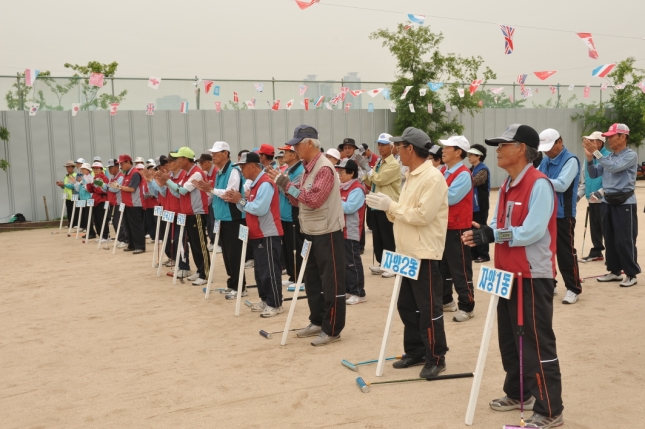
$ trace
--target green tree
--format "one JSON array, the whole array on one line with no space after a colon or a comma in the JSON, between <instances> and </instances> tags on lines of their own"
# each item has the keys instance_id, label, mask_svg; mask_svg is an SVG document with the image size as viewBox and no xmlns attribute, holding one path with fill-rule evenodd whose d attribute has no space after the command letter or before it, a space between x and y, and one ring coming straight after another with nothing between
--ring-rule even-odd
<instances>
[{"instance_id":1,"label":"green tree","mask_svg":"<svg viewBox=\"0 0 645 429\"><path fill-rule=\"evenodd\" d=\"M415 26L407 28L404 24L398 24L396 31L380 29L370 34L370 40L382 40L382 46L387 47L397 62L397 77L391 87L391 96L397 107L394 133L399 134L407 127L412 126L425 130L433 141L454 134L462 134L464 127L456 116L449 121L445 114L445 105L449 104L454 109L471 114L479 109L480 94L476 91L471 97L466 84L463 98L459 96L457 89L465 85L458 83L446 83L450 80L457 82L470 82L479 78L485 81L496 78L495 73L486 66L482 76L478 73L484 62L481 57L464 58L456 54L442 54L438 48L443 39L442 33L433 34L428 26ZM422 97L419 88L427 88L428 82L444 82L448 93L442 98L439 93L429 90ZM406 86L413 86L404 100L399 99ZM428 113L427 105L432 103L433 113ZM414 105L415 114L409 110L409 103Z\"/></svg>"},{"instance_id":2,"label":"green tree","mask_svg":"<svg viewBox=\"0 0 645 429\"><path fill-rule=\"evenodd\" d=\"M117 95L113 95L105 93L99 95L98 93L101 88L89 84L89 78L92 73L99 73L103 74L105 79L109 79L114 77L119 64L116 61L109 64L103 64L96 61L90 61L86 66L82 65L65 63L64 67L74 70L76 72L73 77L79 79L84 102L81 106L81 110L85 110L108 109L111 103L119 103L124 99L127 94L127 90L122 91Z\"/></svg>"},{"instance_id":3,"label":"green tree","mask_svg":"<svg viewBox=\"0 0 645 429\"><path fill-rule=\"evenodd\" d=\"M607 76L615 85L624 85L623 89L615 89L608 102L587 105L583 113L573 115L572 120L583 119L584 125L584 134L597 130L606 130L614 122L625 123L630 129L630 143L638 147L645 141L645 90L638 86L645 83L645 70L634 68L635 58L629 58L618 63L613 72Z\"/></svg>"},{"instance_id":4,"label":"green tree","mask_svg":"<svg viewBox=\"0 0 645 429\"><path fill-rule=\"evenodd\" d=\"M42 90L38 91L36 89L36 85L30 87L25 84L24 77L24 73L19 73L15 82L12 86L13 89L6 93L5 97L9 110L29 110L31 102L40 104L41 108L45 108L46 104ZM40 81L47 79L50 75L50 71L44 71L39 73L36 84Z\"/></svg>"},{"instance_id":5,"label":"green tree","mask_svg":"<svg viewBox=\"0 0 645 429\"><path fill-rule=\"evenodd\" d=\"M5 159L0 159L0 169L6 172L6 171L10 166L9 162L6 159L8 151L8 142L10 138L10 134L7 128L0 126L0 138L3 142L4 154Z\"/></svg>"},{"instance_id":6,"label":"green tree","mask_svg":"<svg viewBox=\"0 0 645 429\"><path fill-rule=\"evenodd\" d=\"M518 99L514 99L511 103L508 94L503 93L495 94L485 88L483 88L476 93L483 102L483 107L488 108L524 108L525 101L527 100L522 98Z\"/></svg>"}]
</instances>

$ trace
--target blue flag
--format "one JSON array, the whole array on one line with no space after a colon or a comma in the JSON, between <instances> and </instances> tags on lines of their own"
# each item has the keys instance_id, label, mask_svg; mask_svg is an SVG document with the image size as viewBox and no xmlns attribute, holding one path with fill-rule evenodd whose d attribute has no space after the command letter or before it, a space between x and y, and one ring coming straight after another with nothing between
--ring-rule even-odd
<instances>
[{"instance_id":1,"label":"blue flag","mask_svg":"<svg viewBox=\"0 0 645 429\"><path fill-rule=\"evenodd\" d=\"M374 112L374 105L373 103L369 103L368 106L368 112Z\"/></svg>"},{"instance_id":2,"label":"blue flag","mask_svg":"<svg viewBox=\"0 0 645 429\"><path fill-rule=\"evenodd\" d=\"M428 86L433 92L437 92L444 84L443 82L434 83L432 82L428 82Z\"/></svg>"},{"instance_id":3,"label":"blue flag","mask_svg":"<svg viewBox=\"0 0 645 429\"><path fill-rule=\"evenodd\" d=\"M386 100L390 100L390 90L388 89L384 89L381 94Z\"/></svg>"},{"instance_id":4,"label":"blue flag","mask_svg":"<svg viewBox=\"0 0 645 429\"><path fill-rule=\"evenodd\" d=\"M213 92L213 93L215 96L219 96L220 94L220 86L215 86Z\"/></svg>"}]
</instances>

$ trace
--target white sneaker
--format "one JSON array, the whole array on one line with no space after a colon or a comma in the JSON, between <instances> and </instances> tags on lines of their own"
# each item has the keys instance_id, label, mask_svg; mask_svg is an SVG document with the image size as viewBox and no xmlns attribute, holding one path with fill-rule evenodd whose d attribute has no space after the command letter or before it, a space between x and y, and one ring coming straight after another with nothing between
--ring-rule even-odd
<instances>
[{"instance_id":1,"label":"white sneaker","mask_svg":"<svg viewBox=\"0 0 645 429\"><path fill-rule=\"evenodd\" d=\"M199 278L199 274L200 273L196 272L195 273L191 275L186 279L192 282L193 281L197 280Z\"/></svg>"},{"instance_id":2,"label":"white sneaker","mask_svg":"<svg viewBox=\"0 0 645 429\"><path fill-rule=\"evenodd\" d=\"M567 290L565 296L562 301L563 304L574 304L578 299L578 294L577 294L570 290Z\"/></svg>"},{"instance_id":3,"label":"white sneaker","mask_svg":"<svg viewBox=\"0 0 645 429\"><path fill-rule=\"evenodd\" d=\"M177 274L177 278L181 279L186 278L191 275L189 270L178 270ZM173 272L173 276L174 278L174 274Z\"/></svg>"},{"instance_id":4,"label":"white sneaker","mask_svg":"<svg viewBox=\"0 0 645 429\"><path fill-rule=\"evenodd\" d=\"M221 289L219 292L222 294L228 294L232 292L233 290L234 289L227 288L225 289Z\"/></svg>"},{"instance_id":5,"label":"white sneaker","mask_svg":"<svg viewBox=\"0 0 645 429\"><path fill-rule=\"evenodd\" d=\"M293 282L289 280L283 280L282 282L282 286L289 286L294 283L295 282Z\"/></svg>"},{"instance_id":6,"label":"white sneaker","mask_svg":"<svg viewBox=\"0 0 645 429\"><path fill-rule=\"evenodd\" d=\"M275 308L267 305L263 312L261 313L261 317L266 318L273 317L279 314L283 313L283 311L284 311L282 306Z\"/></svg>"},{"instance_id":7,"label":"white sneaker","mask_svg":"<svg viewBox=\"0 0 645 429\"><path fill-rule=\"evenodd\" d=\"M354 305L366 302L367 301L366 297L361 297L354 295L349 295L351 296L347 299L346 300L346 304L349 305Z\"/></svg>"},{"instance_id":8,"label":"white sneaker","mask_svg":"<svg viewBox=\"0 0 645 429\"><path fill-rule=\"evenodd\" d=\"M458 306L457 304L454 300L447 304L443 304L443 312L454 312L458 311Z\"/></svg>"},{"instance_id":9,"label":"white sneaker","mask_svg":"<svg viewBox=\"0 0 645 429\"><path fill-rule=\"evenodd\" d=\"M100 243L106 243L111 242L111 239L109 238L107 239L100 239Z\"/></svg>"},{"instance_id":10,"label":"white sneaker","mask_svg":"<svg viewBox=\"0 0 645 429\"><path fill-rule=\"evenodd\" d=\"M120 242L117 244L117 248L125 248L129 245L128 244L123 242Z\"/></svg>"},{"instance_id":11,"label":"white sneaker","mask_svg":"<svg viewBox=\"0 0 645 429\"><path fill-rule=\"evenodd\" d=\"M247 269L254 268L254 260L252 259L250 260L249 260L245 263L244 268Z\"/></svg>"},{"instance_id":12,"label":"white sneaker","mask_svg":"<svg viewBox=\"0 0 645 429\"><path fill-rule=\"evenodd\" d=\"M192 285L195 286L200 286L204 285L208 283L206 279L197 278L196 280L192 282Z\"/></svg>"},{"instance_id":13,"label":"white sneaker","mask_svg":"<svg viewBox=\"0 0 645 429\"><path fill-rule=\"evenodd\" d=\"M222 254L222 248L219 246L217 246L216 253L220 254L221 252Z\"/></svg>"},{"instance_id":14,"label":"white sneaker","mask_svg":"<svg viewBox=\"0 0 645 429\"><path fill-rule=\"evenodd\" d=\"M458 322L464 322L474 317L474 312L466 312L462 310L459 310L456 315L456 316L453 317L453 321Z\"/></svg>"},{"instance_id":15,"label":"white sneaker","mask_svg":"<svg viewBox=\"0 0 645 429\"><path fill-rule=\"evenodd\" d=\"M597 281L600 282L621 281L623 280L622 274L617 275L610 272L610 273L607 274L603 276L597 278Z\"/></svg>"},{"instance_id":16,"label":"white sneaker","mask_svg":"<svg viewBox=\"0 0 645 429\"><path fill-rule=\"evenodd\" d=\"M286 275L287 273L286 269L283 269L281 273L282 275Z\"/></svg>"},{"instance_id":17,"label":"white sneaker","mask_svg":"<svg viewBox=\"0 0 645 429\"><path fill-rule=\"evenodd\" d=\"M252 312L263 312L267 306L266 302L264 301L260 301L260 302L252 304L251 309Z\"/></svg>"},{"instance_id":18,"label":"white sneaker","mask_svg":"<svg viewBox=\"0 0 645 429\"><path fill-rule=\"evenodd\" d=\"M369 268L373 275L379 275L383 273L384 272L381 268L381 267L377 265L378 266L370 266Z\"/></svg>"},{"instance_id":19,"label":"white sneaker","mask_svg":"<svg viewBox=\"0 0 645 429\"><path fill-rule=\"evenodd\" d=\"M146 239L150 239L151 238L149 234L146 234L145 237Z\"/></svg>"},{"instance_id":20,"label":"white sneaker","mask_svg":"<svg viewBox=\"0 0 645 429\"><path fill-rule=\"evenodd\" d=\"M623 287L630 287L636 284L637 284L637 279L635 276L633 277L626 275L624 281L620 283L620 286Z\"/></svg>"},{"instance_id":21,"label":"white sneaker","mask_svg":"<svg viewBox=\"0 0 645 429\"><path fill-rule=\"evenodd\" d=\"M391 278L396 276L396 274L392 272L389 272L385 271L380 275L384 278Z\"/></svg>"},{"instance_id":22,"label":"white sneaker","mask_svg":"<svg viewBox=\"0 0 645 429\"><path fill-rule=\"evenodd\" d=\"M237 299L237 292L236 290L232 290L232 291L226 294L225 297L228 300L233 300ZM248 291L244 290L241 296L244 297L248 296Z\"/></svg>"},{"instance_id":23,"label":"white sneaker","mask_svg":"<svg viewBox=\"0 0 645 429\"><path fill-rule=\"evenodd\" d=\"M210 252L212 252L214 247L213 246L212 244L208 244L207 246L207 250Z\"/></svg>"}]
</instances>

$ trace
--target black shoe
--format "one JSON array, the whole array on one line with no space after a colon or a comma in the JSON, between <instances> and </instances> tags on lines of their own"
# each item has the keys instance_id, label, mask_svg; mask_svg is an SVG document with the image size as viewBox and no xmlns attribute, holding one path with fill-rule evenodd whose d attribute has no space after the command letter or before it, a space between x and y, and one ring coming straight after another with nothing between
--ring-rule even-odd
<instances>
[{"instance_id":1,"label":"black shoe","mask_svg":"<svg viewBox=\"0 0 645 429\"><path fill-rule=\"evenodd\" d=\"M426 363L421 371L419 377L428 379L435 377L446 369L445 361L445 357L442 357L438 365L434 363Z\"/></svg>"},{"instance_id":2,"label":"black shoe","mask_svg":"<svg viewBox=\"0 0 645 429\"><path fill-rule=\"evenodd\" d=\"M422 365L425 363L425 358L421 357L419 358L409 357L403 357L402 359L398 360L393 363L393 367L396 369L401 369L408 368L413 366Z\"/></svg>"},{"instance_id":3,"label":"black shoe","mask_svg":"<svg viewBox=\"0 0 645 429\"><path fill-rule=\"evenodd\" d=\"M135 250L134 248L124 248L123 251L126 252L131 252Z\"/></svg>"},{"instance_id":4,"label":"black shoe","mask_svg":"<svg viewBox=\"0 0 645 429\"><path fill-rule=\"evenodd\" d=\"M88 237L87 238L91 240L92 239L96 239L97 236L94 234L92 234Z\"/></svg>"}]
</instances>

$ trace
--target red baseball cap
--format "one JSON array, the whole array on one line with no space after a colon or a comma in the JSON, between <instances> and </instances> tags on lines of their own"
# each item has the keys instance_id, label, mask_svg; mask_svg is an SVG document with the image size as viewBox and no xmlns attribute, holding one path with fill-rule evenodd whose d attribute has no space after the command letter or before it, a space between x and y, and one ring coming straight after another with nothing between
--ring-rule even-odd
<instances>
[{"instance_id":1,"label":"red baseball cap","mask_svg":"<svg viewBox=\"0 0 645 429\"><path fill-rule=\"evenodd\" d=\"M618 123L613 123L615 124L611 125L608 131L602 134L603 137L607 137L612 136L618 134L625 134L629 135L630 130L629 129L627 125Z\"/></svg>"},{"instance_id":2,"label":"red baseball cap","mask_svg":"<svg viewBox=\"0 0 645 429\"><path fill-rule=\"evenodd\" d=\"M285 145L285 146L277 148L280 150L289 151L295 151L295 150L294 146L289 145Z\"/></svg>"},{"instance_id":3,"label":"red baseball cap","mask_svg":"<svg viewBox=\"0 0 645 429\"><path fill-rule=\"evenodd\" d=\"M132 159L129 155L125 154L123 154L119 156L118 161L119 164L124 162L128 162L132 163Z\"/></svg>"},{"instance_id":4,"label":"red baseball cap","mask_svg":"<svg viewBox=\"0 0 645 429\"><path fill-rule=\"evenodd\" d=\"M275 151L273 146L267 144L263 144L260 146L259 153L260 154L265 154L263 155L273 156L275 155Z\"/></svg>"}]
</instances>

